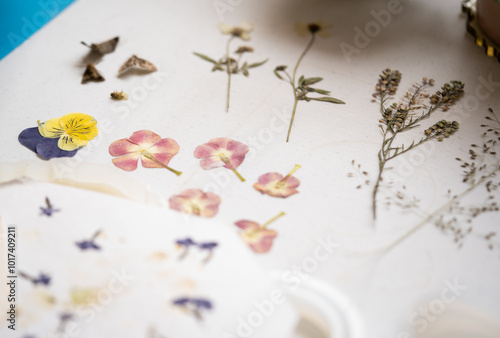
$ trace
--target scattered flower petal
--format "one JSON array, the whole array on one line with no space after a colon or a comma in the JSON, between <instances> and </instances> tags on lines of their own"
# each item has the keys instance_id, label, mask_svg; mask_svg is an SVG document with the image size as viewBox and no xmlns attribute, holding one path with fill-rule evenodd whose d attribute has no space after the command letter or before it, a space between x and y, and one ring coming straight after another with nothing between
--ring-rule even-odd
<instances>
[{"instance_id":1,"label":"scattered flower petal","mask_svg":"<svg viewBox=\"0 0 500 338\"><path fill-rule=\"evenodd\" d=\"M169 167L168 164L173 157L179 152L180 148L175 140L168 138L163 139L158 135L148 130L141 130L133 133L131 137L114 141L109 147L109 153L115 158L112 160L115 166L127 171L134 171L137 167L138 159L141 158L142 165L146 168L165 168L173 172L178 175L182 173Z\"/></svg>"},{"instance_id":2,"label":"scattered flower petal","mask_svg":"<svg viewBox=\"0 0 500 338\"><path fill-rule=\"evenodd\" d=\"M85 240L78 242L74 243L82 250L92 249L95 250L101 250L101 247L96 244L95 242L96 238L100 235L101 231L102 230L98 230L89 240Z\"/></svg>"},{"instance_id":3,"label":"scattered flower petal","mask_svg":"<svg viewBox=\"0 0 500 338\"><path fill-rule=\"evenodd\" d=\"M45 274L42 272L36 277L29 276L29 275L23 272L19 272L19 275L24 278L27 279L32 282L35 286L39 284L47 286L50 284L51 278L50 276Z\"/></svg>"},{"instance_id":4,"label":"scattered flower petal","mask_svg":"<svg viewBox=\"0 0 500 338\"><path fill-rule=\"evenodd\" d=\"M202 298L196 298L182 297L173 301L174 305L181 307L190 312L199 320L202 320L202 311L211 310L213 306L212 302L206 299Z\"/></svg>"},{"instance_id":5,"label":"scattered flower petal","mask_svg":"<svg viewBox=\"0 0 500 338\"><path fill-rule=\"evenodd\" d=\"M58 212L61 210L59 209L55 209L51 203L48 197L47 196L45 200L47 207L40 207L41 213L40 215L45 215L49 217L51 217L54 212Z\"/></svg>"},{"instance_id":6,"label":"scattered flower petal","mask_svg":"<svg viewBox=\"0 0 500 338\"><path fill-rule=\"evenodd\" d=\"M92 116L81 113L70 113L58 118L51 119L43 123L39 123L38 130L41 136L48 138L58 139L58 147L63 150L70 151L79 149L87 145L88 141L94 139L98 134L97 121Z\"/></svg>"},{"instance_id":7,"label":"scattered flower petal","mask_svg":"<svg viewBox=\"0 0 500 338\"><path fill-rule=\"evenodd\" d=\"M262 225L252 221L246 220L242 220L235 222L236 226L243 230L240 234L244 241L248 244L251 249L257 253L264 253L268 252L271 248L273 243L274 238L279 234L275 231L267 229L267 226L278 218L284 215L286 213L282 212L276 216L272 219Z\"/></svg>"},{"instance_id":8,"label":"scattered flower petal","mask_svg":"<svg viewBox=\"0 0 500 338\"><path fill-rule=\"evenodd\" d=\"M188 189L183 191L178 195L172 196L169 200L169 204L171 209L186 213L192 214L205 217L212 217L216 215L221 201L220 197L212 192L205 193L199 189Z\"/></svg>"},{"instance_id":9,"label":"scattered flower petal","mask_svg":"<svg viewBox=\"0 0 500 338\"><path fill-rule=\"evenodd\" d=\"M201 159L200 164L201 167L206 170L220 167L224 167L233 171L242 182L246 180L235 170L244 161L246 153L249 151L249 147L243 143L227 138L215 138L206 143L199 146L195 149L194 154L196 158Z\"/></svg>"},{"instance_id":10,"label":"scattered flower petal","mask_svg":"<svg viewBox=\"0 0 500 338\"><path fill-rule=\"evenodd\" d=\"M285 198L297 193L298 193L297 187L300 185L300 181L296 177L292 176L294 172L300 168L300 165L295 165L294 169L288 174L284 177L280 173L274 172L267 173L262 175L258 178L258 182L254 184L254 188L263 194L266 194L270 196L277 197Z\"/></svg>"}]
</instances>

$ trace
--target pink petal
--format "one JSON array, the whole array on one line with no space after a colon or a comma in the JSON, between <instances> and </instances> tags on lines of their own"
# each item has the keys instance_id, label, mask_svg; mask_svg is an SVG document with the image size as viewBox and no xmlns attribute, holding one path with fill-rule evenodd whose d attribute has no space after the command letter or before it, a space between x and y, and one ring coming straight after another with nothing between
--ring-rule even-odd
<instances>
[{"instance_id":1,"label":"pink petal","mask_svg":"<svg viewBox=\"0 0 500 338\"><path fill-rule=\"evenodd\" d=\"M161 140L161 137L155 133L151 131L147 130L139 130L141 131L134 132L128 139L129 141L138 145L143 149L147 149L149 148Z\"/></svg>"},{"instance_id":2,"label":"pink petal","mask_svg":"<svg viewBox=\"0 0 500 338\"><path fill-rule=\"evenodd\" d=\"M227 149L232 152L236 154L242 155L244 156L249 151L249 147L243 143L239 142L234 140L228 139L228 142L226 148Z\"/></svg>"},{"instance_id":3,"label":"pink petal","mask_svg":"<svg viewBox=\"0 0 500 338\"><path fill-rule=\"evenodd\" d=\"M179 152L180 148L178 144L175 140L168 138L164 138L154 144L154 145L147 149L150 153L154 154L165 153L171 154L173 156L177 154Z\"/></svg>"},{"instance_id":4,"label":"pink petal","mask_svg":"<svg viewBox=\"0 0 500 338\"><path fill-rule=\"evenodd\" d=\"M249 229L256 229L260 227L258 223L252 221L246 220L241 220L236 222L235 221L235 225L242 229L246 230Z\"/></svg>"},{"instance_id":5,"label":"pink petal","mask_svg":"<svg viewBox=\"0 0 500 338\"><path fill-rule=\"evenodd\" d=\"M281 173L274 172L270 172L262 175L258 178L258 182L261 184L265 185L271 182L276 183L282 179L283 179L283 175L279 174Z\"/></svg>"},{"instance_id":6,"label":"pink petal","mask_svg":"<svg viewBox=\"0 0 500 338\"><path fill-rule=\"evenodd\" d=\"M216 150L207 143L205 144L199 145L199 146L195 148L194 155L195 158L201 159L211 157Z\"/></svg>"},{"instance_id":7,"label":"pink petal","mask_svg":"<svg viewBox=\"0 0 500 338\"><path fill-rule=\"evenodd\" d=\"M124 170L128 171L132 171L136 169L138 163L139 153L129 153L131 154L127 154L120 157L113 158L112 161L114 165Z\"/></svg>"},{"instance_id":8,"label":"pink petal","mask_svg":"<svg viewBox=\"0 0 500 338\"><path fill-rule=\"evenodd\" d=\"M289 188L295 188L299 186L300 184L300 180L293 176L290 176L286 181L286 187Z\"/></svg>"},{"instance_id":9,"label":"pink petal","mask_svg":"<svg viewBox=\"0 0 500 338\"><path fill-rule=\"evenodd\" d=\"M169 207L174 210L181 211L183 210L183 204L185 203L185 199L181 197L178 195L174 195L169 198Z\"/></svg>"},{"instance_id":10,"label":"pink petal","mask_svg":"<svg viewBox=\"0 0 500 338\"><path fill-rule=\"evenodd\" d=\"M192 188L194 189L187 189L176 195L184 199L188 199L199 198L204 194L202 190L200 189Z\"/></svg>"},{"instance_id":11,"label":"pink petal","mask_svg":"<svg viewBox=\"0 0 500 338\"><path fill-rule=\"evenodd\" d=\"M109 147L109 153L113 156L118 156L127 154L139 151L141 150L139 146L135 144L130 142L126 139L119 139L121 140L114 141Z\"/></svg>"},{"instance_id":12,"label":"pink petal","mask_svg":"<svg viewBox=\"0 0 500 338\"><path fill-rule=\"evenodd\" d=\"M218 157L208 157L210 158L205 158L200 161L200 166L205 170L212 169L220 167L225 166L225 163L221 161Z\"/></svg>"},{"instance_id":13,"label":"pink petal","mask_svg":"<svg viewBox=\"0 0 500 338\"><path fill-rule=\"evenodd\" d=\"M164 166L158 163L153 160L149 159L144 156L141 156L141 162L144 168L163 168L168 165L170 161L173 157L173 156L174 155L166 153L168 154L154 154L154 157L160 162L164 164Z\"/></svg>"},{"instance_id":14,"label":"pink petal","mask_svg":"<svg viewBox=\"0 0 500 338\"><path fill-rule=\"evenodd\" d=\"M201 210L200 215L204 217L214 217L218 212L219 204L214 204L206 206Z\"/></svg>"},{"instance_id":15,"label":"pink petal","mask_svg":"<svg viewBox=\"0 0 500 338\"><path fill-rule=\"evenodd\" d=\"M271 248L273 243L273 239L277 236L277 232L270 230L266 230L266 232L271 233L272 231L273 235L269 234L262 238L261 241L255 243L251 243L250 246L255 252L260 253L264 253L270 251Z\"/></svg>"}]
</instances>

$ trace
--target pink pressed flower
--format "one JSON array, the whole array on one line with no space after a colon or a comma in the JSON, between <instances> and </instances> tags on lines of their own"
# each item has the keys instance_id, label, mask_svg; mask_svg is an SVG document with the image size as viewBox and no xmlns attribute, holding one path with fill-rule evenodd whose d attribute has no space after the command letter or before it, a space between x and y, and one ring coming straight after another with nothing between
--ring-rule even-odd
<instances>
[{"instance_id":1,"label":"pink pressed flower","mask_svg":"<svg viewBox=\"0 0 500 338\"><path fill-rule=\"evenodd\" d=\"M159 135L147 130L142 130L133 133L131 137L114 141L109 148L109 153L116 158L112 160L115 166L127 171L132 171L137 168L139 156L143 166L147 168L165 168L180 176L181 172L174 170L168 166L169 161L179 152L179 146L175 140L168 138L162 139Z\"/></svg>"},{"instance_id":2,"label":"pink pressed flower","mask_svg":"<svg viewBox=\"0 0 500 338\"><path fill-rule=\"evenodd\" d=\"M285 198L294 194L298 193L297 187L300 185L300 181L296 177L292 176L294 172L298 170L302 166L298 165L295 165L294 169L288 174L284 177L280 173L274 172L267 173L262 175L258 178L258 182L254 184L254 188L259 191L263 194L268 194L269 196Z\"/></svg>"},{"instance_id":3,"label":"pink pressed flower","mask_svg":"<svg viewBox=\"0 0 500 338\"><path fill-rule=\"evenodd\" d=\"M169 200L169 204L171 209L186 213L192 214L205 217L212 217L217 214L219 205L222 201L218 195L209 192L205 193L199 189L188 189L183 191L178 195L172 196Z\"/></svg>"},{"instance_id":4,"label":"pink pressed flower","mask_svg":"<svg viewBox=\"0 0 500 338\"><path fill-rule=\"evenodd\" d=\"M273 243L274 238L279 234L275 231L267 229L267 226L281 216L286 214L282 212L262 225L252 221L246 220L241 220L234 223L240 228L244 230L239 233L243 239L250 247L254 251L258 253L264 253L269 251Z\"/></svg>"},{"instance_id":5,"label":"pink pressed flower","mask_svg":"<svg viewBox=\"0 0 500 338\"><path fill-rule=\"evenodd\" d=\"M243 161L247 152L249 151L249 147L243 143L227 138L215 138L206 143L199 146L195 149L194 154L196 158L201 159L200 164L202 168L206 170L220 167L224 167L228 169L231 169L242 182L246 180L235 170Z\"/></svg>"}]
</instances>

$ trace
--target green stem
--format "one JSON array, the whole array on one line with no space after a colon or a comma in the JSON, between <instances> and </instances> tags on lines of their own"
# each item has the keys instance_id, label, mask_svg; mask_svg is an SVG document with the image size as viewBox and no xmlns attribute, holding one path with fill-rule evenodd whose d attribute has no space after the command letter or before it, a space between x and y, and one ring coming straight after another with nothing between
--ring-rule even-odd
<instances>
[{"instance_id":1,"label":"green stem","mask_svg":"<svg viewBox=\"0 0 500 338\"><path fill-rule=\"evenodd\" d=\"M181 172L176 170L166 165L160 161L155 158L152 154L146 151L144 151L143 150L142 155L148 159L149 159L163 167L179 176L183 173Z\"/></svg>"},{"instance_id":2,"label":"green stem","mask_svg":"<svg viewBox=\"0 0 500 338\"><path fill-rule=\"evenodd\" d=\"M226 112L228 112L230 104L230 94L231 78L231 74L232 70L231 69L231 63L229 53L229 49L230 43L234 37L232 35L227 42L226 49L226 64L228 77L227 96Z\"/></svg>"},{"instance_id":3,"label":"green stem","mask_svg":"<svg viewBox=\"0 0 500 338\"><path fill-rule=\"evenodd\" d=\"M312 46L315 40L315 35L316 34L312 33L311 38L308 44L300 56L296 64L293 72L292 81L292 86L294 97L295 100L289 127L287 135L286 143L290 140L289 139L293 123L295 116L298 100L297 94L296 92L297 90L295 84L296 74L299 66L302 60Z\"/></svg>"},{"instance_id":4,"label":"green stem","mask_svg":"<svg viewBox=\"0 0 500 338\"><path fill-rule=\"evenodd\" d=\"M266 222L260 226L261 229L265 228L270 224L279 218L285 215L285 212L280 212L279 214Z\"/></svg>"},{"instance_id":5,"label":"green stem","mask_svg":"<svg viewBox=\"0 0 500 338\"><path fill-rule=\"evenodd\" d=\"M236 169L232 169L232 170L236 176L240 179L241 182L244 182L245 180L238 172Z\"/></svg>"}]
</instances>

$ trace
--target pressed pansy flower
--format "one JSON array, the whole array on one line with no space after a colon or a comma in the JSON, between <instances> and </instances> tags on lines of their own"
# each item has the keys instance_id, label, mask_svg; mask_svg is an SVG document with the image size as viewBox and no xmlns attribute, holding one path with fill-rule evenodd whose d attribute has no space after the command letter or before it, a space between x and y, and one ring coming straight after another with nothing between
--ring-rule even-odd
<instances>
[{"instance_id":1,"label":"pressed pansy flower","mask_svg":"<svg viewBox=\"0 0 500 338\"><path fill-rule=\"evenodd\" d=\"M36 277L33 277L23 272L19 272L19 275L24 278L32 282L35 286L39 284L47 286L50 284L51 278L51 277L47 275L42 272Z\"/></svg>"},{"instance_id":2,"label":"pressed pansy flower","mask_svg":"<svg viewBox=\"0 0 500 338\"><path fill-rule=\"evenodd\" d=\"M169 205L171 209L186 213L192 214L205 217L212 217L216 215L221 201L220 197L213 193L208 192L206 193L199 189L188 189L181 192L180 194L172 196L169 200Z\"/></svg>"},{"instance_id":3,"label":"pressed pansy flower","mask_svg":"<svg viewBox=\"0 0 500 338\"><path fill-rule=\"evenodd\" d=\"M279 234L275 231L267 229L267 226L286 213L282 212L276 216L267 222L261 225L255 222L247 220L242 220L235 222L236 226L244 230L239 233L243 239L249 246L252 250L258 253L264 253L269 251L273 243L274 238Z\"/></svg>"},{"instance_id":4,"label":"pressed pansy flower","mask_svg":"<svg viewBox=\"0 0 500 338\"><path fill-rule=\"evenodd\" d=\"M55 118L39 124L38 129L40 135L47 138L58 139L58 147L63 150L68 151L76 150L87 145L89 141L96 137L98 134L97 121L92 116L81 113L71 113L65 115L60 118Z\"/></svg>"},{"instance_id":5,"label":"pressed pansy flower","mask_svg":"<svg viewBox=\"0 0 500 338\"><path fill-rule=\"evenodd\" d=\"M297 193L298 193L297 187L300 185L300 181L296 177L292 176L301 166L296 164L295 166L284 178L282 174L276 172L272 172L262 175L258 178L258 182L254 184L254 188L263 194L266 194L270 196L277 197L285 198Z\"/></svg>"},{"instance_id":6,"label":"pressed pansy flower","mask_svg":"<svg viewBox=\"0 0 500 338\"><path fill-rule=\"evenodd\" d=\"M253 31L253 27L254 26L249 23L245 22L246 23L243 23L238 26L231 26L222 23L218 25L218 27L222 33L228 35L232 35L233 37L237 37L241 39L246 41L250 40L250 35L249 33Z\"/></svg>"},{"instance_id":7,"label":"pressed pansy flower","mask_svg":"<svg viewBox=\"0 0 500 338\"><path fill-rule=\"evenodd\" d=\"M195 149L194 154L196 158L201 159L200 164L202 168L206 170L220 167L224 167L232 170L239 179L243 182L245 180L235 169L244 161L246 153L249 151L249 147L243 143L227 138L215 138L206 143L199 146Z\"/></svg>"},{"instance_id":8,"label":"pressed pansy flower","mask_svg":"<svg viewBox=\"0 0 500 338\"><path fill-rule=\"evenodd\" d=\"M132 171L136 169L140 157L142 165L147 168L165 168L171 171L177 175L181 175L182 173L169 167L168 164L173 157L178 153L180 148L175 140L168 138L163 138L151 131L147 130L141 130L134 133L128 138L121 139L113 142L109 147L109 153L115 157L112 161L115 166L127 171Z\"/></svg>"},{"instance_id":9,"label":"pressed pansy flower","mask_svg":"<svg viewBox=\"0 0 500 338\"><path fill-rule=\"evenodd\" d=\"M199 320L203 319L202 315L202 311L212 310L213 306L212 302L208 300L203 298L199 298L181 297L182 298L174 299L172 303L176 306L181 307L190 312Z\"/></svg>"},{"instance_id":10,"label":"pressed pansy flower","mask_svg":"<svg viewBox=\"0 0 500 338\"><path fill-rule=\"evenodd\" d=\"M92 249L95 250L99 250L102 248L95 243L96 238L100 235L101 231L102 230L98 230L89 240L84 240L74 243L82 250Z\"/></svg>"},{"instance_id":11,"label":"pressed pansy flower","mask_svg":"<svg viewBox=\"0 0 500 338\"><path fill-rule=\"evenodd\" d=\"M323 38L327 38L331 36L329 31L328 30L332 28L333 24L326 24L321 21L310 23L305 23L301 22L297 23L295 27L295 31L300 35L306 37L310 35L311 34L315 34Z\"/></svg>"},{"instance_id":12,"label":"pressed pansy flower","mask_svg":"<svg viewBox=\"0 0 500 338\"><path fill-rule=\"evenodd\" d=\"M45 215L49 217L51 217L54 212L58 212L61 210L59 209L55 209L53 205L51 203L48 197L46 197L45 201L47 207L40 207L41 213L40 215Z\"/></svg>"}]
</instances>

